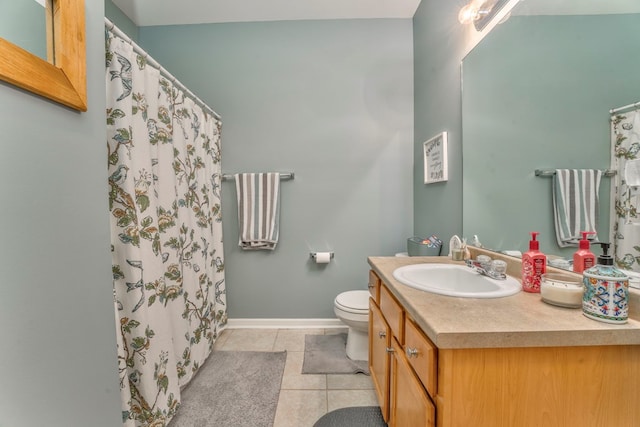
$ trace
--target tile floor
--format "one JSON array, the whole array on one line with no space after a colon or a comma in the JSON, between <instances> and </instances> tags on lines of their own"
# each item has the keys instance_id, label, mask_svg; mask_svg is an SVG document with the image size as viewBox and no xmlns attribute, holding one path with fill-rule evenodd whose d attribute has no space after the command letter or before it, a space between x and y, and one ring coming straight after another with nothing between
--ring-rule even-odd
<instances>
[{"instance_id":1,"label":"tile floor","mask_svg":"<svg viewBox=\"0 0 640 427\"><path fill-rule=\"evenodd\" d=\"M357 406L377 406L377 401L370 376L361 374L349 375L319 375L301 374L303 359L305 334L330 334L346 332L346 329L225 329L215 343L214 349L218 351L287 351L287 357L275 419L274 427L311 427L325 413L344 407Z\"/></svg>"}]
</instances>

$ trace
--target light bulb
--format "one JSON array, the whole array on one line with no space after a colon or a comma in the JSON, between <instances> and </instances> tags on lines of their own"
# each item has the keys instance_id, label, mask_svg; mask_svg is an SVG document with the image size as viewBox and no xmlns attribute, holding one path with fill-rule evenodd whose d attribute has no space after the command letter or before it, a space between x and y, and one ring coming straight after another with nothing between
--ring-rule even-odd
<instances>
[{"instance_id":1,"label":"light bulb","mask_svg":"<svg viewBox=\"0 0 640 427\"><path fill-rule=\"evenodd\" d=\"M478 9L471 3L463 7L460 11L458 15L458 19L461 24L467 24L471 23L478 18Z\"/></svg>"}]
</instances>

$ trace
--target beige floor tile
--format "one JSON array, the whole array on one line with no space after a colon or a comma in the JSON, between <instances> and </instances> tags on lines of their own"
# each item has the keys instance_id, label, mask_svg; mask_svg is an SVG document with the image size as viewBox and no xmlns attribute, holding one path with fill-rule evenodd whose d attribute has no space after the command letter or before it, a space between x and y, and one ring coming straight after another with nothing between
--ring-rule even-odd
<instances>
[{"instance_id":1,"label":"beige floor tile","mask_svg":"<svg viewBox=\"0 0 640 427\"><path fill-rule=\"evenodd\" d=\"M374 390L328 390L327 392L328 412L344 407L363 406L377 406L378 404Z\"/></svg>"},{"instance_id":2,"label":"beige floor tile","mask_svg":"<svg viewBox=\"0 0 640 427\"><path fill-rule=\"evenodd\" d=\"M308 390L326 390L327 386L326 375L310 374L301 374L304 357L304 352L295 352L287 351L287 358L283 375L281 389Z\"/></svg>"},{"instance_id":3,"label":"beige floor tile","mask_svg":"<svg viewBox=\"0 0 640 427\"><path fill-rule=\"evenodd\" d=\"M370 376L362 374L337 375L333 374L331 375L327 375L327 390L370 390L374 388L373 383Z\"/></svg>"},{"instance_id":4,"label":"beige floor tile","mask_svg":"<svg viewBox=\"0 0 640 427\"><path fill-rule=\"evenodd\" d=\"M234 329L229 331L230 332L229 336L223 344L217 349L224 351L273 351L273 348L278 329Z\"/></svg>"},{"instance_id":5,"label":"beige floor tile","mask_svg":"<svg viewBox=\"0 0 640 427\"><path fill-rule=\"evenodd\" d=\"M324 329L280 329L278 331L274 347L274 351L280 351L284 350L291 351L304 351L305 339L305 335L324 335Z\"/></svg>"},{"instance_id":6,"label":"beige floor tile","mask_svg":"<svg viewBox=\"0 0 640 427\"><path fill-rule=\"evenodd\" d=\"M344 328L308 329L227 329L221 332L214 345L214 349L220 351L287 351L287 359L282 379L280 395L276 412L274 427L312 427L316 421L326 413L339 408L354 406L374 406L378 405L370 376L361 374L349 375L309 375L301 373L304 356L304 335L309 334L327 335L341 333L347 333L348 329Z\"/></svg>"},{"instance_id":7,"label":"beige floor tile","mask_svg":"<svg viewBox=\"0 0 640 427\"><path fill-rule=\"evenodd\" d=\"M274 427L312 427L315 422L327 412L327 402L326 391L322 390L281 390L275 418Z\"/></svg>"}]
</instances>

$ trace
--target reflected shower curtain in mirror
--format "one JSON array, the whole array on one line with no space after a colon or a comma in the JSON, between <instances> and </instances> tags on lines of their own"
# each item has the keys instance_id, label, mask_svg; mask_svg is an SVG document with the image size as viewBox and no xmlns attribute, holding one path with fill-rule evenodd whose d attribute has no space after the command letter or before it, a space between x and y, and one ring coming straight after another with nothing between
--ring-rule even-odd
<instances>
[{"instance_id":1,"label":"reflected shower curtain in mirror","mask_svg":"<svg viewBox=\"0 0 640 427\"><path fill-rule=\"evenodd\" d=\"M614 253L617 266L623 269L640 272L640 213L637 209L640 205L640 188L638 178L638 170L640 170L640 111L636 110L626 113L612 115L611 119L612 139L612 168L616 170L614 198L615 210L615 222L613 227Z\"/></svg>"},{"instance_id":2,"label":"reflected shower curtain in mirror","mask_svg":"<svg viewBox=\"0 0 640 427\"><path fill-rule=\"evenodd\" d=\"M220 187L220 121L205 111L134 51L132 46L111 32L106 31L107 134L109 178L108 182L115 305L118 336L118 357L124 426L165 426L175 414L181 399L180 388L187 383L209 355L216 339L227 320L222 237Z\"/></svg>"}]
</instances>

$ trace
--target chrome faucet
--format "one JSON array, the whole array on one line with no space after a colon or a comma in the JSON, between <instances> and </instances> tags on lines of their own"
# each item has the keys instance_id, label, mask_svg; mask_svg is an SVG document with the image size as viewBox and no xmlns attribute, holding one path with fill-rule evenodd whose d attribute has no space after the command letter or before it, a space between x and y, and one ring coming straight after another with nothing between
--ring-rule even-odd
<instances>
[{"instance_id":1,"label":"chrome faucet","mask_svg":"<svg viewBox=\"0 0 640 427\"><path fill-rule=\"evenodd\" d=\"M497 271L493 263L489 262L481 262L477 260L470 259L466 261L466 265L481 274L496 280L506 280L507 277L505 273L501 271ZM504 270L501 267L500 270Z\"/></svg>"}]
</instances>

